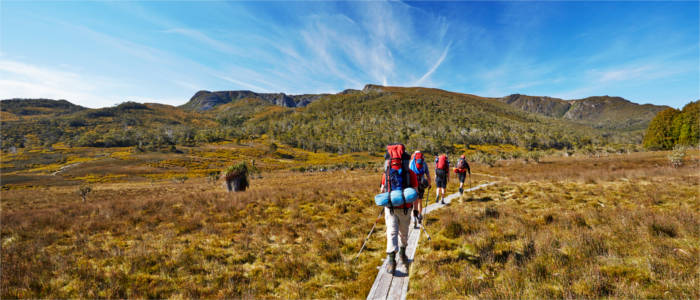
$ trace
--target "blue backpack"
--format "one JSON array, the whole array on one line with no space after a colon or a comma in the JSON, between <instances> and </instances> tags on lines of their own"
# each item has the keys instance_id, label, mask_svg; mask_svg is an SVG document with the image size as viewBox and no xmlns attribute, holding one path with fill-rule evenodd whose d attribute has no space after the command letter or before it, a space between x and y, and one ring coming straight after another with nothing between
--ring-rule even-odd
<instances>
[{"instance_id":1,"label":"blue backpack","mask_svg":"<svg viewBox=\"0 0 700 300\"><path fill-rule=\"evenodd\" d=\"M389 192L398 190L401 191L409 187L410 187L409 166L410 156L405 151L405 146L401 144L392 144L387 146L387 154L385 158L390 161L387 167L386 165L385 176L387 187ZM393 204L391 200L388 200L392 215L393 213ZM406 204L405 199L402 199L402 204ZM404 213L407 213L408 208L404 208ZM404 198L403 193L400 193L402 198ZM387 198L391 197L387 193Z\"/></svg>"}]
</instances>

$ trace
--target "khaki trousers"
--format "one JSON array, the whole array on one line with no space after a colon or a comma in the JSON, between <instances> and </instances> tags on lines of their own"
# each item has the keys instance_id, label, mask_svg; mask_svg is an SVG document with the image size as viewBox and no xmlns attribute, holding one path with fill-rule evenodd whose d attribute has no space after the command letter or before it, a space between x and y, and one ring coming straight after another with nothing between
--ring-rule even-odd
<instances>
[{"instance_id":1,"label":"khaki trousers","mask_svg":"<svg viewBox=\"0 0 700 300\"><path fill-rule=\"evenodd\" d=\"M394 208L393 216L390 211L390 208L386 207L384 213L386 225L387 247L386 253L395 252L399 250L398 247L406 247L408 238L409 227L411 220L412 212L413 208L407 208L407 214L404 214L404 208Z\"/></svg>"}]
</instances>

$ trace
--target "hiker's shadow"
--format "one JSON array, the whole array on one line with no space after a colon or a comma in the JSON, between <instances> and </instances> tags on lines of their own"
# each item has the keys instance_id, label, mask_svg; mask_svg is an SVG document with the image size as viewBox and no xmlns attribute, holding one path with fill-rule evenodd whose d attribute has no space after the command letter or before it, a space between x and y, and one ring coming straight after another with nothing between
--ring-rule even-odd
<instances>
[{"instance_id":1,"label":"hiker's shadow","mask_svg":"<svg viewBox=\"0 0 700 300\"><path fill-rule=\"evenodd\" d=\"M465 200L466 202L470 202L474 201L479 202L488 202L493 201L493 198L492 198L488 196L484 196L486 197L477 198L471 197Z\"/></svg>"}]
</instances>

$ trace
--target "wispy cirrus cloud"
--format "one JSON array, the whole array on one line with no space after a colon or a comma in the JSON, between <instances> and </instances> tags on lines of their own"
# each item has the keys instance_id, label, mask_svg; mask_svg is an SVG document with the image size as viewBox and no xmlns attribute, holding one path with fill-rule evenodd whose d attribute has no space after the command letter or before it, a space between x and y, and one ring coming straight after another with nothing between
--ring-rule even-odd
<instances>
[{"instance_id":1,"label":"wispy cirrus cloud","mask_svg":"<svg viewBox=\"0 0 700 300\"><path fill-rule=\"evenodd\" d=\"M200 43L205 46L218 51L231 54L241 55L243 52L226 42L218 40L213 38L201 31L189 28L171 28L162 31L165 33L177 34L194 40Z\"/></svg>"},{"instance_id":2,"label":"wispy cirrus cloud","mask_svg":"<svg viewBox=\"0 0 700 300\"><path fill-rule=\"evenodd\" d=\"M4 59L0 59L0 83L0 99L5 99L18 97L31 98L47 98L72 100L81 99L81 104L93 107L111 106L120 100L115 97L101 94L101 88L107 86L115 87L115 83L103 78L87 77L75 72L38 66L18 61Z\"/></svg>"},{"instance_id":3,"label":"wispy cirrus cloud","mask_svg":"<svg viewBox=\"0 0 700 300\"><path fill-rule=\"evenodd\" d=\"M183 104L196 89L221 90L246 89L264 92L306 93L335 92L348 88L360 88L366 83L406 86L418 85L489 96L500 96L517 93L575 98L603 94L619 95L634 101L646 99L681 103L698 98L698 38L697 3L615 3L541 2L537 3L487 2L285 2L274 5L264 2L239 2L165 3L158 1L134 2L86 2L79 11L64 2L10 1L3 5L5 13L0 21L3 32L2 60L25 65L0 71L1 93L13 97L62 97L88 106L115 101L161 98L171 104ZM31 66L42 71L33 73Z\"/></svg>"},{"instance_id":4,"label":"wispy cirrus cloud","mask_svg":"<svg viewBox=\"0 0 700 300\"><path fill-rule=\"evenodd\" d=\"M442 63L446 57L448 53L450 46L451 45L449 45L445 47L445 49L440 57L439 57L434 65L419 79L413 84L416 85L420 85L424 83L426 79L428 79L437 69Z\"/></svg>"},{"instance_id":5,"label":"wispy cirrus cloud","mask_svg":"<svg viewBox=\"0 0 700 300\"><path fill-rule=\"evenodd\" d=\"M242 87L263 90L281 89L286 92L296 93L309 92L332 92L351 87L360 87L367 82L398 85L425 84L448 57L450 40L446 38L447 30L446 20L399 2L374 2L370 3L353 3L350 10L337 10L333 8L296 15L293 10L287 18L295 18L296 22L281 23L251 17L249 26L265 30L266 35L236 36L236 42L230 40L231 36L215 36L160 17L154 18L159 25L179 27L164 30L165 33L175 33L198 43L205 47L231 55L231 63L223 63L218 69L225 72L225 76L216 76ZM436 34L426 37L421 35L415 26L420 26L422 30L434 30ZM253 56L238 48L241 44L255 49Z\"/></svg>"},{"instance_id":6,"label":"wispy cirrus cloud","mask_svg":"<svg viewBox=\"0 0 700 300\"><path fill-rule=\"evenodd\" d=\"M629 67L618 69L614 69L601 72L597 74L599 82L606 82L617 81L630 80L638 78L643 76L651 71L652 67L648 65L638 66Z\"/></svg>"}]
</instances>

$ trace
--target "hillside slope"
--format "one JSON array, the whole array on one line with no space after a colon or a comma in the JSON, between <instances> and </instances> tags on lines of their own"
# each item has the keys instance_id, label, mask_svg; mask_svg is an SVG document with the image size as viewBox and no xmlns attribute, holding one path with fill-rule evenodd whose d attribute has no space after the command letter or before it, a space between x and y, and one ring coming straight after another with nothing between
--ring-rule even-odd
<instances>
[{"instance_id":1,"label":"hillside slope","mask_svg":"<svg viewBox=\"0 0 700 300\"><path fill-rule=\"evenodd\" d=\"M496 99L499 101L529 112L551 117L569 120L592 126L597 128L627 130L644 130L657 113L670 107L647 104L642 105L631 102L621 97L597 96L573 100L565 100L557 98L514 94L509 96Z\"/></svg>"},{"instance_id":2,"label":"hillside slope","mask_svg":"<svg viewBox=\"0 0 700 300\"><path fill-rule=\"evenodd\" d=\"M78 146L137 146L142 149L175 150L175 145L191 145L227 140L245 139L266 134L282 142L308 150L337 152L376 151L388 143L401 141L414 147L431 151L449 150L457 145L492 144L509 144L527 148L577 148L590 144L641 143L643 126L652 118L649 114L656 106L635 104L620 98L596 97L570 101L553 98L516 95L504 98L489 98L428 88L367 85L361 90L348 89L337 94L300 95L266 94L243 91L214 92L200 91L187 103L179 107L161 104L125 102L117 106L97 109L87 109L63 100L3 100L2 105L2 148L51 145L57 142Z\"/></svg>"},{"instance_id":3,"label":"hillside slope","mask_svg":"<svg viewBox=\"0 0 700 300\"><path fill-rule=\"evenodd\" d=\"M287 143L304 149L348 152L377 150L388 143L402 141L412 148L422 149L432 152L449 150L453 144L511 144L529 148L552 148L577 147L588 143L603 135L603 131L583 125L529 113L499 102L473 95L454 93L436 89L418 88L386 87L368 85L360 92L331 95L318 100L301 109L287 109L249 120L245 126L255 128ZM631 138L619 136L620 140Z\"/></svg>"},{"instance_id":4,"label":"hillside slope","mask_svg":"<svg viewBox=\"0 0 700 300\"><path fill-rule=\"evenodd\" d=\"M132 102L125 102L117 106L97 109L89 109L83 108L72 113L66 112L38 115L30 119L26 118L11 120L2 119L1 145L3 150L13 146L18 147L45 146L60 142L73 146L104 146L108 147L119 146L152 145L156 148L170 147L176 144L189 144L193 144L196 132L193 128L200 130L218 125L211 116L188 111L169 105L150 103L144 104ZM45 100L59 103L66 100Z\"/></svg>"},{"instance_id":5,"label":"hillside slope","mask_svg":"<svg viewBox=\"0 0 700 300\"><path fill-rule=\"evenodd\" d=\"M25 99L15 98L13 99L0 100L0 111L2 111L3 120L26 118L49 116L53 116L71 113L87 109L86 108L72 103L66 100L36 99Z\"/></svg>"}]
</instances>

